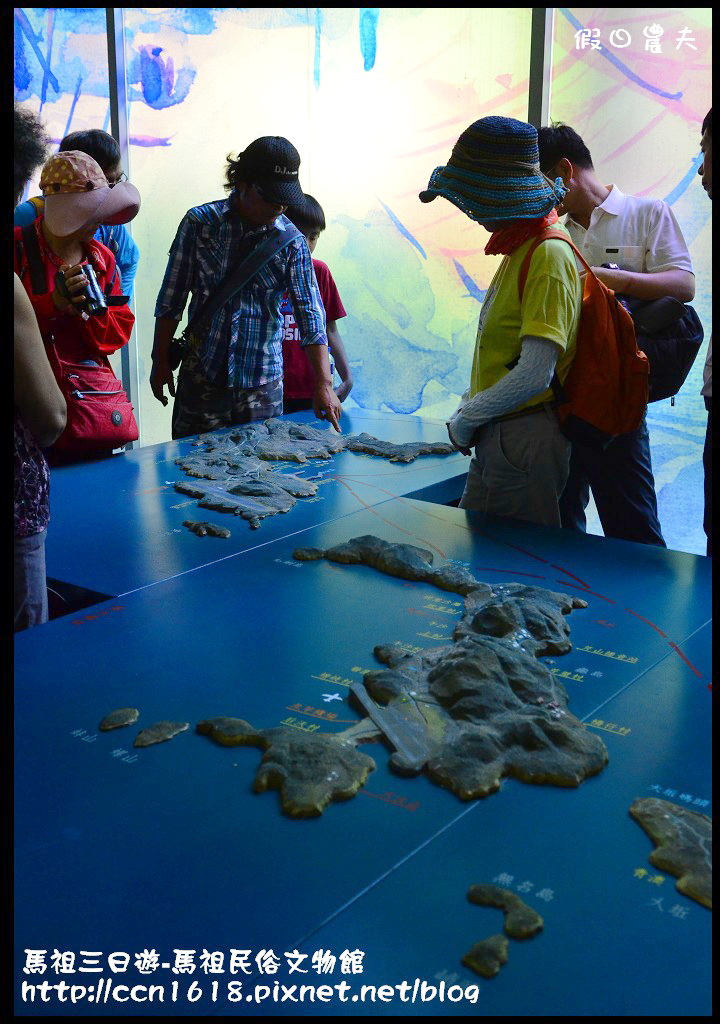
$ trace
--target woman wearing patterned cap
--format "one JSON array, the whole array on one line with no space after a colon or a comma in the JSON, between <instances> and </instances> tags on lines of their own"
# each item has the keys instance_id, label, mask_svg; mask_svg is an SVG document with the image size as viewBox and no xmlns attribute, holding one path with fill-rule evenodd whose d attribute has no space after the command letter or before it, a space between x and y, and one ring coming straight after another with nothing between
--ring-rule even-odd
<instances>
[{"instance_id":1,"label":"woman wearing patterned cap","mask_svg":"<svg viewBox=\"0 0 720 1024\"><path fill-rule=\"evenodd\" d=\"M69 133L61 141L57 152L78 151L88 154L99 164L109 184L113 186L127 179L122 167L120 146L111 134L99 129L88 129ZM100 225L95 237L112 251L115 256L117 268L120 274L123 293L132 297L140 251L124 224L111 225ZM44 209L44 200L40 197L33 197L17 206L14 213L14 225L21 226L31 224Z\"/></svg>"},{"instance_id":2,"label":"woman wearing patterned cap","mask_svg":"<svg viewBox=\"0 0 720 1024\"><path fill-rule=\"evenodd\" d=\"M545 239L533 253L521 302L518 277L525 256L537 235L559 219L555 210L565 192L560 179L552 182L540 172L536 129L532 125L505 117L486 117L474 123L459 137L447 166L436 168L420 200L426 203L442 195L492 234L484 252L504 257L487 292L480 315L470 386L447 428L453 445L468 455L475 446L460 507L547 525L560 526L558 502L568 475L570 445L561 432L553 408L552 382L555 374L562 384L572 362L581 308L581 282L571 247L560 239Z\"/></svg>"},{"instance_id":3,"label":"woman wearing patterned cap","mask_svg":"<svg viewBox=\"0 0 720 1024\"><path fill-rule=\"evenodd\" d=\"M136 188L126 181L111 187L97 162L84 152L70 151L52 156L43 167L40 184L45 201L44 211L31 226L14 228L15 269L29 296L44 340L53 342L58 355L64 362L109 365L107 356L128 343L135 317L125 304L111 305L94 315L88 315L87 293L88 281L82 267L88 263L93 269L100 289L106 298L122 294L112 252L93 237L100 224L122 224L132 219L139 211L140 197Z\"/></svg>"}]
</instances>

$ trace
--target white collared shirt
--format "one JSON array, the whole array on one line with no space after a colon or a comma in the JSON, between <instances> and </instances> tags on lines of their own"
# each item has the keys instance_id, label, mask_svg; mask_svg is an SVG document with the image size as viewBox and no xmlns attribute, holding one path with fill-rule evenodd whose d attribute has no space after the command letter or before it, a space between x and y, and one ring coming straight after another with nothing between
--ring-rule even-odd
<instances>
[{"instance_id":1,"label":"white collared shirt","mask_svg":"<svg viewBox=\"0 0 720 1024\"><path fill-rule=\"evenodd\" d=\"M587 230L568 215L565 219L565 225L575 243L590 266L598 267L605 263L616 263L621 269L635 272L654 273L675 269L693 272L689 252L680 228L669 206L660 199L626 196L612 183L606 200L593 210Z\"/></svg>"}]
</instances>

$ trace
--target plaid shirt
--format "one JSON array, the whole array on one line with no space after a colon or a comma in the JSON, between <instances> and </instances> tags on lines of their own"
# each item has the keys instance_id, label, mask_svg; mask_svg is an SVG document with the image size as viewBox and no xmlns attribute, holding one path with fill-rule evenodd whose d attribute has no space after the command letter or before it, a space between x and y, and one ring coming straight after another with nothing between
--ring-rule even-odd
<instances>
[{"instance_id":1,"label":"plaid shirt","mask_svg":"<svg viewBox=\"0 0 720 1024\"><path fill-rule=\"evenodd\" d=\"M203 371L210 381L230 387L253 388L280 378L283 374L282 346L284 322L280 307L284 292L290 294L303 345L327 344L325 314L305 238L298 238L280 251L221 309L217 311L203 331L204 336L199 357ZM180 320L190 293L189 317L223 280L230 266L245 258L256 245L263 241L271 226L249 227L231 211L232 197L193 208L183 218L169 253L169 260L155 307L155 317ZM289 222L282 214L274 223L285 227Z\"/></svg>"}]
</instances>

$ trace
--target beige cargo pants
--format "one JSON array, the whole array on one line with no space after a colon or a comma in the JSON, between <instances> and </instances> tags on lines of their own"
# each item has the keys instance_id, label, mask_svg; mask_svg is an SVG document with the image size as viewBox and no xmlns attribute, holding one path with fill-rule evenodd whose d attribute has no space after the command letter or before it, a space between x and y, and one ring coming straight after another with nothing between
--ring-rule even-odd
<instances>
[{"instance_id":1,"label":"beige cargo pants","mask_svg":"<svg viewBox=\"0 0 720 1024\"><path fill-rule=\"evenodd\" d=\"M484 425L477 434L474 455L471 461L464 493L459 504L461 508L551 526L561 526L558 502L567 481L569 469L570 443L560 431L556 416L552 409L545 407L542 411Z\"/></svg>"}]
</instances>

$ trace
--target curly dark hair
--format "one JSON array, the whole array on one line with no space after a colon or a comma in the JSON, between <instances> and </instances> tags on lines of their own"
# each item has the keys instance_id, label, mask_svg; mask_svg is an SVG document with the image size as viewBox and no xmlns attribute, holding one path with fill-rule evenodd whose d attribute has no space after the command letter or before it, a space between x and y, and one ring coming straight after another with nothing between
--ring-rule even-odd
<instances>
[{"instance_id":1,"label":"curly dark hair","mask_svg":"<svg viewBox=\"0 0 720 1024\"><path fill-rule=\"evenodd\" d=\"M247 182L246 173L243 159L243 155L242 151L237 158L233 158L232 154L228 154L226 158L227 162L225 177L225 191L232 192L240 182Z\"/></svg>"},{"instance_id":2,"label":"curly dark hair","mask_svg":"<svg viewBox=\"0 0 720 1024\"><path fill-rule=\"evenodd\" d=\"M706 115L704 119L702 124L701 133L703 134L707 131L708 135L712 137L712 107Z\"/></svg>"},{"instance_id":3,"label":"curly dark hair","mask_svg":"<svg viewBox=\"0 0 720 1024\"><path fill-rule=\"evenodd\" d=\"M32 111L16 103L14 107L14 177L15 205L19 202L26 185L36 168L45 161L49 145L51 141L42 122Z\"/></svg>"}]
</instances>

